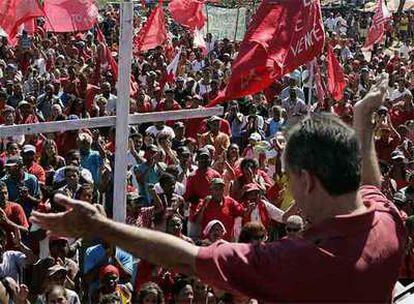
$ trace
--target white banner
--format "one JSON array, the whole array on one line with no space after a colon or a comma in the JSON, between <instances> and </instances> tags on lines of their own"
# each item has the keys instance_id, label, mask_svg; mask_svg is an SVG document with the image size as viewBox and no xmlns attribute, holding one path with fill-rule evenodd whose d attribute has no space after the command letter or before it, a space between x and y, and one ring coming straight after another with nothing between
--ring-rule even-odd
<instances>
[{"instance_id":1,"label":"white banner","mask_svg":"<svg viewBox=\"0 0 414 304\"><path fill-rule=\"evenodd\" d=\"M220 39L227 38L232 41L235 37L237 41L242 41L246 31L246 8L226 8L209 5L206 5L206 14L208 19L207 24L205 27L206 32L212 33L212 34L215 39Z\"/></svg>"}]
</instances>

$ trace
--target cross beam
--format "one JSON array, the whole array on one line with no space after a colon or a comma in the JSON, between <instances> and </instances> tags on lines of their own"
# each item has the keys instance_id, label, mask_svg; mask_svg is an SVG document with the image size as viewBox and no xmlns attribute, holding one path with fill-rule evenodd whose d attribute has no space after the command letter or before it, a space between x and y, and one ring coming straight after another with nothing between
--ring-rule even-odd
<instances>
[{"instance_id":1,"label":"cross beam","mask_svg":"<svg viewBox=\"0 0 414 304\"><path fill-rule=\"evenodd\" d=\"M8 126L4 125L0 126L0 138L11 137L11 136L20 135L44 133L63 132L72 130L76 130L84 128L98 128L116 126L116 116L107 116L105 117L71 120L47 122L32 124L28 124L12 125ZM183 120L197 118L209 117L215 115L223 115L223 108L220 106L217 107L200 109L193 109L170 111L133 114L128 114L128 124L133 125L151 122L177 120Z\"/></svg>"}]
</instances>

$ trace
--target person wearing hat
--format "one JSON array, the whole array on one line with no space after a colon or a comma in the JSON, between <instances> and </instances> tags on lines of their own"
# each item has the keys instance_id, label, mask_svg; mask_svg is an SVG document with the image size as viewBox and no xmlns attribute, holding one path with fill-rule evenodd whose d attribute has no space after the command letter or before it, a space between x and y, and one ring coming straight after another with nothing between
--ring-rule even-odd
<instances>
[{"instance_id":1,"label":"person wearing hat","mask_svg":"<svg viewBox=\"0 0 414 304\"><path fill-rule=\"evenodd\" d=\"M117 295L120 299L120 304L129 304L132 296L130 290L124 285L119 283L120 273L117 267L110 265L105 265L107 266L102 266L99 272L99 279L100 287L93 296L92 294L92 299L93 303L100 303L101 298L110 294Z\"/></svg>"},{"instance_id":2,"label":"person wearing hat","mask_svg":"<svg viewBox=\"0 0 414 304\"><path fill-rule=\"evenodd\" d=\"M35 109L31 103L25 100L23 100L19 102L18 107L19 113L20 115L19 124L24 124L37 123L40 121L34 112L34 108Z\"/></svg>"},{"instance_id":3,"label":"person wearing hat","mask_svg":"<svg viewBox=\"0 0 414 304\"><path fill-rule=\"evenodd\" d=\"M224 225L221 221L217 220L211 220L206 226L203 231L203 238L204 238L203 242L203 246L207 246L212 244L217 241L223 239L227 232L226 229Z\"/></svg>"},{"instance_id":4,"label":"person wearing hat","mask_svg":"<svg viewBox=\"0 0 414 304\"><path fill-rule=\"evenodd\" d=\"M10 200L19 203L23 207L27 217L29 216L31 212L41 201L41 196L40 185L39 181L37 177L25 171L22 157L18 156L14 156L9 158L6 162L6 166L7 172L6 176L1 179L7 186L8 191Z\"/></svg>"},{"instance_id":5,"label":"person wearing hat","mask_svg":"<svg viewBox=\"0 0 414 304\"><path fill-rule=\"evenodd\" d=\"M57 291L53 290L58 286L63 294L60 298L65 299L67 304L80 304L81 302L77 293L73 290L65 287L66 284L67 272L66 268L59 264L47 265L50 263L46 260L41 260L33 266L39 271L36 275L41 279L42 279L41 286L42 293L38 297L36 303L46 304L50 304L50 298L55 297L54 293ZM48 268L44 268L48 266Z\"/></svg>"},{"instance_id":6,"label":"person wearing hat","mask_svg":"<svg viewBox=\"0 0 414 304\"><path fill-rule=\"evenodd\" d=\"M200 146L204 146L208 144L213 145L216 150L216 155L220 155L229 147L230 143L230 139L228 135L220 131L220 125L221 119L217 116L211 116L207 121L207 127L208 131L200 136Z\"/></svg>"},{"instance_id":7,"label":"person wearing hat","mask_svg":"<svg viewBox=\"0 0 414 304\"><path fill-rule=\"evenodd\" d=\"M256 183L247 183L242 189L242 194L241 201L245 209L245 211L242 222L242 226L251 221L256 221L262 223L268 231L272 220L279 223L283 223L283 218L284 212L272 204L267 201L261 194L262 190Z\"/></svg>"},{"instance_id":8,"label":"person wearing hat","mask_svg":"<svg viewBox=\"0 0 414 304\"><path fill-rule=\"evenodd\" d=\"M186 185L185 198L191 204L198 204L200 200L205 198L206 196L210 194L210 184L212 179L216 178L220 178L221 176L218 172L211 168L212 159L209 151L205 148L202 148L197 151L196 159L197 165L197 169L191 173L188 177ZM188 153L185 154L188 155Z\"/></svg>"},{"instance_id":9,"label":"person wearing hat","mask_svg":"<svg viewBox=\"0 0 414 304\"><path fill-rule=\"evenodd\" d=\"M212 178L210 185L210 195L200 202L196 208L194 214L193 221L199 224L203 232L209 222L216 219L222 222L227 233L224 237L225 240L230 241L234 241L234 232L235 218L244 216L244 207L239 203L230 197L224 195L225 181L221 178Z\"/></svg>"},{"instance_id":10,"label":"person wearing hat","mask_svg":"<svg viewBox=\"0 0 414 304\"><path fill-rule=\"evenodd\" d=\"M45 184L46 176L45 171L42 166L39 165L36 161L36 147L32 145L28 144L23 146L21 155L22 157L23 163L26 168L27 172L37 177L37 178L41 184Z\"/></svg>"},{"instance_id":11,"label":"person wearing hat","mask_svg":"<svg viewBox=\"0 0 414 304\"><path fill-rule=\"evenodd\" d=\"M178 121L174 124L173 129L175 133L175 138L172 139L172 150L177 151L178 148L184 146L185 146L185 142L186 138L185 135L186 129L185 125L182 121Z\"/></svg>"}]
</instances>

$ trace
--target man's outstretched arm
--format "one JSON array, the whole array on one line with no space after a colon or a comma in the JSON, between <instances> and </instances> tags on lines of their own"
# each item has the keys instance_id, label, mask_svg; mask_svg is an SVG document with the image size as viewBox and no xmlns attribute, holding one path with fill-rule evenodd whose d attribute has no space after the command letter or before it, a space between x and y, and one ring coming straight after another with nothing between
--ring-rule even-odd
<instances>
[{"instance_id":1,"label":"man's outstretched arm","mask_svg":"<svg viewBox=\"0 0 414 304\"><path fill-rule=\"evenodd\" d=\"M182 273L190 275L195 273L195 261L198 254L198 247L176 237L161 232L130 226L110 220L101 215L94 206L83 202L74 200L60 194L55 195L55 201L68 208L68 211L54 214L46 214L33 212L30 220L49 232L49 233L69 237L84 237L88 238L97 237L109 243L120 247L128 251L137 257L141 258L151 263L165 267L171 267Z\"/></svg>"},{"instance_id":2,"label":"man's outstretched arm","mask_svg":"<svg viewBox=\"0 0 414 304\"><path fill-rule=\"evenodd\" d=\"M374 136L374 125L372 119L372 114L383 104L385 95L388 85L388 76L384 74L380 76L377 82L363 99L355 105L354 118L354 127L358 135L360 143L361 163L361 185L373 185L381 188L381 174L375 149Z\"/></svg>"}]
</instances>

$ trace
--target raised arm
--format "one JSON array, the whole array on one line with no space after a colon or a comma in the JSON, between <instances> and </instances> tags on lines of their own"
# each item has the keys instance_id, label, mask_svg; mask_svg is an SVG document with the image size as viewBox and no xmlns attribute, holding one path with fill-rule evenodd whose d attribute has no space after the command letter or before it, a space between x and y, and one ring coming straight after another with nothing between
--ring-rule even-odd
<instances>
[{"instance_id":1,"label":"raised arm","mask_svg":"<svg viewBox=\"0 0 414 304\"><path fill-rule=\"evenodd\" d=\"M110 220L101 215L95 207L84 202L74 200L58 193L55 197L55 201L62 205L67 207L68 211L54 214L42 214L34 211L30 220L53 234L70 237L74 237L99 238L109 243L120 247L138 257L156 265L160 265L166 268L173 268L177 271L190 275L195 273L195 262L199 249L198 247L171 235L156 231L130 226Z\"/></svg>"},{"instance_id":2,"label":"raised arm","mask_svg":"<svg viewBox=\"0 0 414 304\"><path fill-rule=\"evenodd\" d=\"M373 185L379 187L381 186L381 174L375 149L374 138L374 124L372 119L372 115L384 101L385 94L387 89L388 81L388 76L383 73L378 80L377 84L373 85L367 95L355 105L354 123L354 127L358 135L360 143L360 151L362 160L361 169L361 185Z\"/></svg>"}]
</instances>

